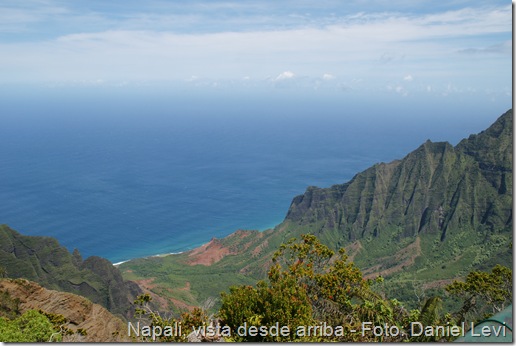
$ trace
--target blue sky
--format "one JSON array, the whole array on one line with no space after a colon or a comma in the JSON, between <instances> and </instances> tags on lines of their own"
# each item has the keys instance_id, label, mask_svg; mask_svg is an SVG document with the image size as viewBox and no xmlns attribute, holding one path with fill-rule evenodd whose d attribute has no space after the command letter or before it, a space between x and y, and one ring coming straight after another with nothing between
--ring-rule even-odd
<instances>
[{"instance_id":1,"label":"blue sky","mask_svg":"<svg viewBox=\"0 0 516 346\"><path fill-rule=\"evenodd\" d=\"M507 1L419 1L415 0L341 1L328 0L312 1L245 1L185 0L177 1L155 0L74 0L2 0L0 4L0 72L2 85L80 85L114 87L137 85L154 86L166 83L184 83L205 88L236 87L278 87L303 90L330 90L338 92L379 93L400 97L427 95L446 97L456 94L510 103L512 95L512 4Z\"/></svg>"}]
</instances>

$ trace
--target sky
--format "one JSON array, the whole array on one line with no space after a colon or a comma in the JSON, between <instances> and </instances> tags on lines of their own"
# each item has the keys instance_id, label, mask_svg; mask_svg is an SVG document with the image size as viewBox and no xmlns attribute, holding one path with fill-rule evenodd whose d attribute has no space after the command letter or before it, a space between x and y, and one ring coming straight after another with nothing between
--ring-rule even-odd
<instances>
[{"instance_id":1,"label":"sky","mask_svg":"<svg viewBox=\"0 0 516 346\"><path fill-rule=\"evenodd\" d=\"M443 99L454 95L493 102L504 102L510 107L512 96L512 4L506 1L349 0L220 1L214 0L73 0L1 0L0 8L0 86L42 85L47 86L87 86L109 88L135 86L154 87L170 83L199 86L203 88L278 88L309 91L318 90L365 95L384 95L401 98L429 95Z\"/></svg>"}]
</instances>

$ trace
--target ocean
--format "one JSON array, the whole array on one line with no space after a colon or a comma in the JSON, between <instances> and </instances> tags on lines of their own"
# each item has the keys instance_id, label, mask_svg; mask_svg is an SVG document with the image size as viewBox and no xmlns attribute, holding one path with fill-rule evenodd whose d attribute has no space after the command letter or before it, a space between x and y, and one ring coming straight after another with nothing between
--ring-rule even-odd
<instances>
[{"instance_id":1,"label":"ocean","mask_svg":"<svg viewBox=\"0 0 516 346\"><path fill-rule=\"evenodd\" d=\"M284 218L293 197L303 193L309 185L324 187L345 182L374 163L401 158L428 139L436 141L446 139L455 144L462 138L487 126L502 112L489 114L481 111L466 124L461 117L439 117L437 121L424 111L413 119L416 106L385 109L377 105L360 107L345 102L323 103L316 98L297 102L265 99L213 98L197 100L193 97L171 98L160 95L153 97L100 97L96 95L73 95L54 93L52 97L31 96L2 100L0 138L0 221L24 234L52 236L69 249L77 248L84 257L95 255L117 262L139 257L184 251L208 242L212 237L223 237L239 229L265 230L279 224Z\"/></svg>"}]
</instances>

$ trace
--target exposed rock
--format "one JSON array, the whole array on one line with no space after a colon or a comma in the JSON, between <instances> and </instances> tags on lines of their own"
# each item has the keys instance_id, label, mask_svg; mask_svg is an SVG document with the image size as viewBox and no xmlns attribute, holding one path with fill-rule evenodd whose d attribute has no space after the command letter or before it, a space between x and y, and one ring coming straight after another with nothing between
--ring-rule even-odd
<instances>
[{"instance_id":1,"label":"exposed rock","mask_svg":"<svg viewBox=\"0 0 516 346\"><path fill-rule=\"evenodd\" d=\"M216 263L226 256L233 253L229 248L224 246L218 239L214 238L211 241L189 252L189 256L191 259L187 262L191 265L195 265L199 264L207 266L214 265L212 264Z\"/></svg>"},{"instance_id":2,"label":"exposed rock","mask_svg":"<svg viewBox=\"0 0 516 346\"><path fill-rule=\"evenodd\" d=\"M36 283L22 279L2 279L0 282L0 291L7 291L12 297L20 300L20 309L22 313L28 310L41 310L48 313L59 314L64 316L68 321L67 327L72 330L84 329L87 335L79 335L78 333L71 335L66 335L62 338L64 342L128 342L132 341L127 335L127 324L123 322L120 318L116 317L103 307L90 301L83 297L70 293L51 290L42 287Z\"/></svg>"}]
</instances>

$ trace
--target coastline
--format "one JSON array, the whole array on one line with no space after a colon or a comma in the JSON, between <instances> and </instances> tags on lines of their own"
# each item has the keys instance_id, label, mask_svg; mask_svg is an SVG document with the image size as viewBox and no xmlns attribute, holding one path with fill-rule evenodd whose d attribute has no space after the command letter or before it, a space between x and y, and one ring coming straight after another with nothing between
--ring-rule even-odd
<instances>
[{"instance_id":1,"label":"coastline","mask_svg":"<svg viewBox=\"0 0 516 346\"><path fill-rule=\"evenodd\" d=\"M193 250L191 249L189 250L181 251L179 252L175 252L160 254L153 255L149 256L133 258L128 260L120 261L121 262L112 263L113 266L117 267L122 264L139 258L144 258L159 257L163 257L171 255L176 255L181 254L188 251ZM194 250L197 246L193 248Z\"/></svg>"},{"instance_id":2,"label":"coastline","mask_svg":"<svg viewBox=\"0 0 516 346\"><path fill-rule=\"evenodd\" d=\"M141 257L137 257L126 260L121 261L114 263L111 264L116 267L117 267L124 263L137 259L142 258L163 257L180 254L197 249L209 243L211 240L208 241L191 247L182 251L176 252L164 253L147 256ZM274 229L282 222L275 224L274 226L270 226L259 229L255 231L262 232L269 230ZM222 239L232 234L238 230L235 231L221 238Z\"/></svg>"}]
</instances>

